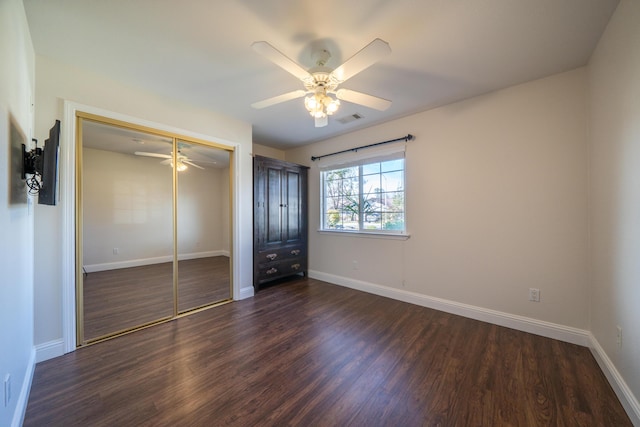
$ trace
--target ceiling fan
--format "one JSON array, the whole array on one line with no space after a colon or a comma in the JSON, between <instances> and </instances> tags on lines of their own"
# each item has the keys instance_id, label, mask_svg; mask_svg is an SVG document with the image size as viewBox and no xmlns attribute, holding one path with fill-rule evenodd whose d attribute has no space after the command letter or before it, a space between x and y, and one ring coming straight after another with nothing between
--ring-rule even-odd
<instances>
[{"instance_id":1,"label":"ceiling fan","mask_svg":"<svg viewBox=\"0 0 640 427\"><path fill-rule=\"evenodd\" d=\"M265 41L257 41L251 45L254 50L299 79L303 82L305 90L297 90L250 104L253 108L260 109L308 95L305 99L305 106L315 121L315 127L322 127L328 124L328 116L336 112L340 104L340 100L354 103L378 110L383 111L390 107L391 101L371 95L343 88L338 89L339 85L392 52L388 43L378 37L334 70L325 66L331 56L329 51L325 49L319 49L313 53L316 66L307 70Z\"/></svg>"},{"instance_id":2,"label":"ceiling fan","mask_svg":"<svg viewBox=\"0 0 640 427\"><path fill-rule=\"evenodd\" d=\"M194 163L186 156L182 154L178 150L177 157L177 164L176 169L180 172L185 170L189 167L187 165L193 166L200 169L204 169L204 168ZM161 162L161 164L167 164L173 166L173 160L172 155L156 153L146 152L140 152L136 151L134 154L138 156L153 157L166 159Z\"/></svg>"}]
</instances>

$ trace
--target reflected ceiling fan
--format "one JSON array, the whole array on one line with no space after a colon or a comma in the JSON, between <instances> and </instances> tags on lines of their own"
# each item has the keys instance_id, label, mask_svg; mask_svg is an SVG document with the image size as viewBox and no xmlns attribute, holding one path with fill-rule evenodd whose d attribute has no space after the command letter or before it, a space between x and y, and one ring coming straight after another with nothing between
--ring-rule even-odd
<instances>
[{"instance_id":1,"label":"reflected ceiling fan","mask_svg":"<svg viewBox=\"0 0 640 427\"><path fill-rule=\"evenodd\" d=\"M391 101L371 95L343 88L338 89L339 85L380 60L392 52L389 43L377 38L370 43L341 65L334 70L325 66L331 55L327 49L320 49L314 52L315 66L307 70L265 41L257 41L251 45L254 50L299 79L303 82L305 90L297 90L250 104L254 108L259 109L306 96L304 103L306 108L315 120L315 127L325 127L328 123L328 116L336 112L342 100L382 111L390 107Z\"/></svg>"},{"instance_id":2,"label":"reflected ceiling fan","mask_svg":"<svg viewBox=\"0 0 640 427\"><path fill-rule=\"evenodd\" d=\"M185 171L188 167L187 165L193 166L200 169L204 169L204 168L194 163L186 156L182 154L178 150L177 157L177 164L176 168L178 172ZM137 150L134 154L138 156L153 157L166 159L159 163L163 164L167 164L173 167L173 160L172 155L156 153L146 152L139 152Z\"/></svg>"}]
</instances>

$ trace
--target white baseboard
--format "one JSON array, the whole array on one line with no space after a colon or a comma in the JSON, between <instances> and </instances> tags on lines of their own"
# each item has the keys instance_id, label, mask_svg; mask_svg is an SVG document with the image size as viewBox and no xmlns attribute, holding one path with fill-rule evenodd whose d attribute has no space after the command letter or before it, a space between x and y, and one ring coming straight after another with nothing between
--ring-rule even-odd
<instances>
[{"instance_id":1,"label":"white baseboard","mask_svg":"<svg viewBox=\"0 0 640 427\"><path fill-rule=\"evenodd\" d=\"M252 297L254 296L254 290L253 286L249 286L247 287L242 287L240 290L240 294L236 299L236 300L240 300Z\"/></svg>"},{"instance_id":2,"label":"white baseboard","mask_svg":"<svg viewBox=\"0 0 640 427\"><path fill-rule=\"evenodd\" d=\"M126 268L142 266L170 262L174 259L172 255L168 255L164 256L129 260L115 262L85 265L84 268L85 272L89 273ZM214 251L210 251L184 254L178 254L178 261L185 260L219 256L224 256L229 257L229 251L225 250L218 250Z\"/></svg>"},{"instance_id":3,"label":"white baseboard","mask_svg":"<svg viewBox=\"0 0 640 427\"><path fill-rule=\"evenodd\" d=\"M31 352L24 378L20 391L13 418L11 423L11 427L19 427L23 425L25 415L28 403L28 399L31 388L36 362L36 352L34 347Z\"/></svg>"},{"instance_id":4,"label":"white baseboard","mask_svg":"<svg viewBox=\"0 0 640 427\"><path fill-rule=\"evenodd\" d=\"M61 339L52 341L36 345L35 349L36 355L36 363L38 363L60 356L64 354L64 343L63 339Z\"/></svg>"},{"instance_id":5,"label":"white baseboard","mask_svg":"<svg viewBox=\"0 0 640 427\"><path fill-rule=\"evenodd\" d=\"M640 403L628 386L620 374L611 360L595 337L590 333L590 342L589 347L594 357L611 385L632 422L634 426L640 426Z\"/></svg>"},{"instance_id":6,"label":"white baseboard","mask_svg":"<svg viewBox=\"0 0 640 427\"><path fill-rule=\"evenodd\" d=\"M590 342L589 331L539 320L480 307L425 295L414 292L398 289L321 272L310 270L309 277L358 290L450 313L534 334L588 347Z\"/></svg>"},{"instance_id":7,"label":"white baseboard","mask_svg":"<svg viewBox=\"0 0 640 427\"><path fill-rule=\"evenodd\" d=\"M185 260L203 258L221 256L230 257L229 251L225 250L216 250L214 251L199 252L195 253L181 254L178 255L178 260Z\"/></svg>"}]
</instances>

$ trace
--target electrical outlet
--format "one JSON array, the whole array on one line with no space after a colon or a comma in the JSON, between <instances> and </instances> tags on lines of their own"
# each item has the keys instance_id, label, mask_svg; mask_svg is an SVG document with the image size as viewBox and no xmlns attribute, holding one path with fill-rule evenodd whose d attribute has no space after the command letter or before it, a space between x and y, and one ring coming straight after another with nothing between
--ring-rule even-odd
<instances>
[{"instance_id":1,"label":"electrical outlet","mask_svg":"<svg viewBox=\"0 0 640 427\"><path fill-rule=\"evenodd\" d=\"M113 253L114 255L118 255L119 253L119 248L113 248Z\"/></svg>"},{"instance_id":2,"label":"electrical outlet","mask_svg":"<svg viewBox=\"0 0 640 427\"><path fill-rule=\"evenodd\" d=\"M529 301L536 302L540 302L540 290L536 288L529 288Z\"/></svg>"},{"instance_id":3,"label":"electrical outlet","mask_svg":"<svg viewBox=\"0 0 640 427\"><path fill-rule=\"evenodd\" d=\"M618 348L622 348L622 330L621 326L618 325L617 328L617 346Z\"/></svg>"},{"instance_id":4,"label":"electrical outlet","mask_svg":"<svg viewBox=\"0 0 640 427\"><path fill-rule=\"evenodd\" d=\"M354 260L353 259L352 264L354 270L358 270L358 261Z\"/></svg>"},{"instance_id":5,"label":"electrical outlet","mask_svg":"<svg viewBox=\"0 0 640 427\"><path fill-rule=\"evenodd\" d=\"M11 400L11 378L10 374L6 374L4 380L4 405L6 408L9 404Z\"/></svg>"}]
</instances>

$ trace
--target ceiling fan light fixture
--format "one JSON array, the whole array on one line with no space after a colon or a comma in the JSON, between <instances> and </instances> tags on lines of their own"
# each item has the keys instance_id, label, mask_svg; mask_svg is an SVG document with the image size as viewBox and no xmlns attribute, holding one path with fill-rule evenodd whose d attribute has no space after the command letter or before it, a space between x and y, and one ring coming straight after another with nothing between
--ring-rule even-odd
<instances>
[{"instance_id":1,"label":"ceiling fan light fixture","mask_svg":"<svg viewBox=\"0 0 640 427\"><path fill-rule=\"evenodd\" d=\"M188 167L187 165L180 160L178 160L177 164L176 169L178 172L182 172L186 170ZM172 162L171 160L170 165L173 169L174 166L173 161Z\"/></svg>"},{"instance_id":2,"label":"ceiling fan light fixture","mask_svg":"<svg viewBox=\"0 0 640 427\"><path fill-rule=\"evenodd\" d=\"M326 110L327 115L331 115L335 113L338 109L340 105L340 101L337 99L332 99L331 97L327 96L325 100L325 104Z\"/></svg>"},{"instance_id":3,"label":"ceiling fan light fixture","mask_svg":"<svg viewBox=\"0 0 640 427\"><path fill-rule=\"evenodd\" d=\"M335 113L338 109L340 105L340 101L331 97L323 91L319 91L311 95L307 96L304 101L305 107L312 117L317 118L322 118Z\"/></svg>"},{"instance_id":4,"label":"ceiling fan light fixture","mask_svg":"<svg viewBox=\"0 0 640 427\"><path fill-rule=\"evenodd\" d=\"M321 107L319 103L317 102L316 95L311 95L306 97L304 102L305 106L306 109L310 112L313 117L315 112L316 111Z\"/></svg>"},{"instance_id":5,"label":"ceiling fan light fixture","mask_svg":"<svg viewBox=\"0 0 640 427\"><path fill-rule=\"evenodd\" d=\"M388 43L380 39L376 38L337 68L333 69L326 66L332 54L326 49L322 48L314 50L311 55L315 61L315 66L307 70L265 41L254 42L251 46L258 53L302 81L305 89L286 93L251 104L253 108L263 108L294 99L305 97L304 106L314 119L316 127L323 127L328 125L327 116L332 115L338 111L341 100L383 111L390 107L391 101L356 91L344 89L337 87L392 52Z\"/></svg>"}]
</instances>

